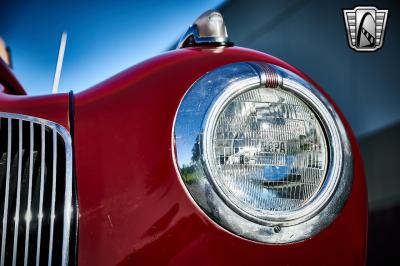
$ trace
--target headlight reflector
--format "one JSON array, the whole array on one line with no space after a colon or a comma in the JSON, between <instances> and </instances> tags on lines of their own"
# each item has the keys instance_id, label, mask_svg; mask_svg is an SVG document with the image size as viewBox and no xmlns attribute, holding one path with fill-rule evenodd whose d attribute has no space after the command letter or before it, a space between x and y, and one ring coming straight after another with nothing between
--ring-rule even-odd
<instances>
[{"instance_id":1,"label":"headlight reflector","mask_svg":"<svg viewBox=\"0 0 400 266\"><path fill-rule=\"evenodd\" d=\"M210 175L217 187L232 203L243 211L256 217L271 216L272 211L276 217L279 213L297 210L305 205L318 191L323 183L327 167L327 157L328 151L323 130L314 112L301 100L291 93L278 88L260 88L252 89L234 97L225 106L221 106L221 112L217 119L212 123L207 124L204 137L205 147L204 151Z\"/></svg>"}]
</instances>

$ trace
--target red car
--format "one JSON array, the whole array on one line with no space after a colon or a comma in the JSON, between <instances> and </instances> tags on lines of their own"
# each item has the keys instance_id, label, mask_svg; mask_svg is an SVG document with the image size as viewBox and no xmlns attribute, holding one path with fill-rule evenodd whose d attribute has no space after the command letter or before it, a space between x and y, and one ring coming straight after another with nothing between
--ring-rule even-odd
<instances>
[{"instance_id":1,"label":"red car","mask_svg":"<svg viewBox=\"0 0 400 266\"><path fill-rule=\"evenodd\" d=\"M354 135L340 110L319 85L294 67L270 55L234 46L228 37L222 17L218 12L210 11L201 15L181 39L177 49L136 65L81 93L28 96L4 61L0 65L0 164L1 265L332 265L364 265L366 260L367 207L365 179L359 150Z\"/></svg>"}]
</instances>

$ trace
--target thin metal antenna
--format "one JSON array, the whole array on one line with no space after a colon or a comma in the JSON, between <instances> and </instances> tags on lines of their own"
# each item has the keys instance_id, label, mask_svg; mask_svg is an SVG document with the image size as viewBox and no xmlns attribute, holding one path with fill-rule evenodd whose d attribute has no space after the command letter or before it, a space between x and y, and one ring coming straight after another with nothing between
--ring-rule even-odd
<instances>
[{"instance_id":1,"label":"thin metal antenna","mask_svg":"<svg viewBox=\"0 0 400 266\"><path fill-rule=\"evenodd\" d=\"M52 93L58 93L58 90L61 72L63 61L66 44L67 38L67 32L63 32L61 38L58 56L55 74L54 77L53 84Z\"/></svg>"}]
</instances>

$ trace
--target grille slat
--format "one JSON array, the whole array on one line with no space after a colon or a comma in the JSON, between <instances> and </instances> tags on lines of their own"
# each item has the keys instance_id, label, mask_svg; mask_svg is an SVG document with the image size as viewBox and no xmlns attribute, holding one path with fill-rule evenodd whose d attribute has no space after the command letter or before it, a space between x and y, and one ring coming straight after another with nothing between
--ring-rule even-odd
<instances>
[{"instance_id":1,"label":"grille slat","mask_svg":"<svg viewBox=\"0 0 400 266\"><path fill-rule=\"evenodd\" d=\"M45 168L45 147L46 149L45 140L45 126L41 124L41 157L40 178L40 188L39 201L38 222L37 244L36 245L36 266L40 266L40 253L42 229L43 215L43 201L44 185L45 179L44 181L46 169Z\"/></svg>"},{"instance_id":2,"label":"grille slat","mask_svg":"<svg viewBox=\"0 0 400 266\"><path fill-rule=\"evenodd\" d=\"M13 252L12 265L14 266L16 265L18 241L19 223L20 203L21 187L22 163L23 150L22 149L23 139L22 134L23 134L22 127L22 120L19 120L18 126L19 131L18 134L19 138L18 149L18 168L17 187L16 206L15 210L14 227L14 233Z\"/></svg>"},{"instance_id":3,"label":"grille slat","mask_svg":"<svg viewBox=\"0 0 400 266\"><path fill-rule=\"evenodd\" d=\"M4 152L1 157L0 164L0 192L5 184L4 183L6 174L7 158L7 154L8 153ZM4 201L2 199L0 202L0 209L4 209L3 208Z\"/></svg>"},{"instance_id":4,"label":"grille slat","mask_svg":"<svg viewBox=\"0 0 400 266\"><path fill-rule=\"evenodd\" d=\"M52 122L32 117L0 112L0 189L1 241L0 266L17 265L74 265L76 239L73 234L77 231L76 210L71 206L76 206L76 192L72 191L72 147L69 133L62 127Z\"/></svg>"},{"instance_id":5,"label":"grille slat","mask_svg":"<svg viewBox=\"0 0 400 266\"><path fill-rule=\"evenodd\" d=\"M11 143L12 139L11 128L11 120L9 117L7 120L7 156L6 181L5 188L4 211L3 217L2 238L1 255L0 266L4 266L6 253L5 247L6 248L7 227L8 219L8 215L9 187L10 179L11 157Z\"/></svg>"},{"instance_id":6,"label":"grille slat","mask_svg":"<svg viewBox=\"0 0 400 266\"><path fill-rule=\"evenodd\" d=\"M51 214L50 235L49 243L48 262L48 266L52 265L53 242L54 227L55 211L56 190L57 164L57 133L53 128L53 171L52 186L51 207Z\"/></svg>"},{"instance_id":7,"label":"grille slat","mask_svg":"<svg viewBox=\"0 0 400 266\"><path fill-rule=\"evenodd\" d=\"M28 259L29 241L29 237L31 217L31 211L32 191L32 187L33 165L36 158L37 153L38 152L34 153L33 145L34 137L34 129L33 124L31 121L29 124L29 130L30 134L29 135L30 139L29 146L29 166L28 187L27 209L25 217L26 225L25 237L24 258L24 266L28 266Z\"/></svg>"}]
</instances>

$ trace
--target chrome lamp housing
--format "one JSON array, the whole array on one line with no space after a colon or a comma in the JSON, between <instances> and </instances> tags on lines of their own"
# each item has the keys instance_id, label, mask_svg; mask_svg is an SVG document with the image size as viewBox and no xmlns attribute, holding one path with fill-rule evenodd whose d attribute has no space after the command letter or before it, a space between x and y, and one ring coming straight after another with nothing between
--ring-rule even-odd
<instances>
[{"instance_id":1,"label":"chrome lamp housing","mask_svg":"<svg viewBox=\"0 0 400 266\"><path fill-rule=\"evenodd\" d=\"M312 237L328 226L337 216L343 207L351 188L353 172L353 165L351 147L346 131L339 117L330 103L315 87L291 71L275 65L259 62L242 62L223 66L204 75L191 86L184 97L177 112L174 125L175 159L181 177L188 191L200 208L215 222L229 231L244 238L264 243L274 244L301 241Z\"/></svg>"}]
</instances>

